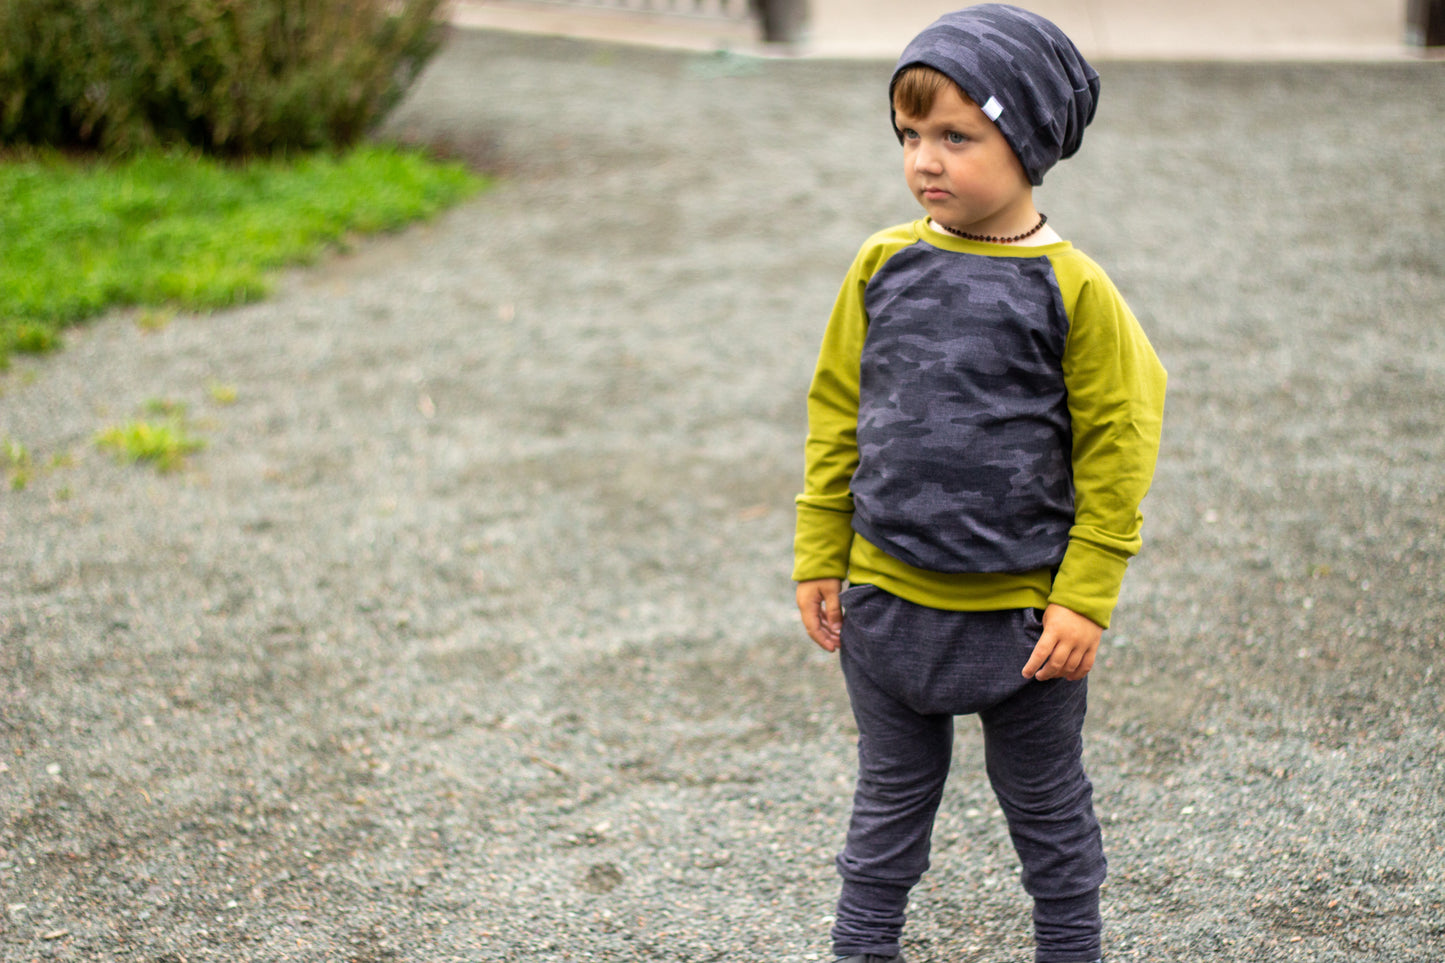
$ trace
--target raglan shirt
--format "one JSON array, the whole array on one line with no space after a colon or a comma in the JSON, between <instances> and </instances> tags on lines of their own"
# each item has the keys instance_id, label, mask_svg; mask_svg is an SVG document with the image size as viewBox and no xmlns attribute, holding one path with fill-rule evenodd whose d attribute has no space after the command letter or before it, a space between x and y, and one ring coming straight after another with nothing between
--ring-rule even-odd
<instances>
[{"instance_id":1,"label":"raglan shirt","mask_svg":"<svg viewBox=\"0 0 1445 963\"><path fill-rule=\"evenodd\" d=\"M1062 604L1107 628L1128 561L1140 549L1141 503L1151 482L1160 441L1166 374L1136 318L1102 269L1067 241L1031 247L974 242L943 233L924 219L879 232L863 244L845 280L826 329L809 395L804 490L797 498L794 579L837 578L874 585L915 603L951 610L989 610Z\"/></svg>"}]
</instances>

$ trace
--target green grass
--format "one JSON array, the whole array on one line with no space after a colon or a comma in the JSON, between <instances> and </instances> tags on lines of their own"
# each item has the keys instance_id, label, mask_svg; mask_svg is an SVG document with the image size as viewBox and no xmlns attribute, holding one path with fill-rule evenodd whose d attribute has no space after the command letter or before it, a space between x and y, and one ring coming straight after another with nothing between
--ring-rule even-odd
<instances>
[{"instance_id":1,"label":"green grass","mask_svg":"<svg viewBox=\"0 0 1445 963\"><path fill-rule=\"evenodd\" d=\"M120 461L133 463L151 463L164 473L182 468L186 455L204 448L204 442L192 435L181 418L174 417L159 421L134 420L123 425L107 428L98 433L95 440L97 446L113 452Z\"/></svg>"},{"instance_id":2,"label":"green grass","mask_svg":"<svg viewBox=\"0 0 1445 963\"><path fill-rule=\"evenodd\" d=\"M306 263L355 236L393 229L433 214L481 188L486 182L457 164L438 164L414 152L366 145L346 153L231 164L185 153L151 153L120 161L79 161L50 154L0 159L0 366L13 351L45 351L58 345L61 329L121 305L205 311L255 300L268 293L271 273L283 266Z\"/></svg>"},{"instance_id":3,"label":"green grass","mask_svg":"<svg viewBox=\"0 0 1445 963\"><path fill-rule=\"evenodd\" d=\"M18 491L24 489L31 479L32 460L29 450L22 444L12 439L5 439L0 445L0 468L4 469L10 489Z\"/></svg>"}]
</instances>

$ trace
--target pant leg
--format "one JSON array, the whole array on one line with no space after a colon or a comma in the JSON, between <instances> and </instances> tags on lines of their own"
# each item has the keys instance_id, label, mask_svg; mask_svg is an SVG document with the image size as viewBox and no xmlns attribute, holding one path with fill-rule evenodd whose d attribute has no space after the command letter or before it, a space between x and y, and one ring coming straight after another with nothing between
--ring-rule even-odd
<instances>
[{"instance_id":1,"label":"pant leg","mask_svg":"<svg viewBox=\"0 0 1445 963\"><path fill-rule=\"evenodd\" d=\"M1036 963L1081 963L1101 958L1101 923L1098 891L1107 873L1101 833L1092 805L1092 788L1082 762L1082 733L1087 701L1087 681L1054 680L1029 684L1008 699L979 713L983 727L987 773L1004 813L1022 866L1021 883L1035 901Z\"/></svg>"},{"instance_id":2,"label":"pant leg","mask_svg":"<svg viewBox=\"0 0 1445 963\"><path fill-rule=\"evenodd\" d=\"M919 714L881 688L870 676L861 657L865 641L849 637L846 617L840 659L859 732L858 749L859 771L847 841L836 861L842 884L832 936L835 952L840 956L870 953L885 956L898 955L909 893L928 866L932 828L952 760L953 716Z\"/></svg>"}]
</instances>

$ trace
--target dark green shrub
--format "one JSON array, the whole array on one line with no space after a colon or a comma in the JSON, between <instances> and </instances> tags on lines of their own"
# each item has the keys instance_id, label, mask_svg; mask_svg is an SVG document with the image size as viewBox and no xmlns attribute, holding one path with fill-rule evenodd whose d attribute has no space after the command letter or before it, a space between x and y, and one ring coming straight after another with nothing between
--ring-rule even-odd
<instances>
[{"instance_id":1,"label":"dark green shrub","mask_svg":"<svg viewBox=\"0 0 1445 963\"><path fill-rule=\"evenodd\" d=\"M435 16L443 0L0 0L0 144L42 144L123 152L154 145L186 143L216 154L253 154L348 145L357 141L397 102L438 46L442 29Z\"/></svg>"},{"instance_id":2,"label":"dark green shrub","mask_svg":"<svg viewBox=\"0 0 1445 963\"><path fill-rule=\"evenodd\" d=\"M59 333L52 325L36 322L14 322L0 326L0 351L10 348L19 353L39 354L55 349L59 343Z\"/></svg>"}]
</instances>

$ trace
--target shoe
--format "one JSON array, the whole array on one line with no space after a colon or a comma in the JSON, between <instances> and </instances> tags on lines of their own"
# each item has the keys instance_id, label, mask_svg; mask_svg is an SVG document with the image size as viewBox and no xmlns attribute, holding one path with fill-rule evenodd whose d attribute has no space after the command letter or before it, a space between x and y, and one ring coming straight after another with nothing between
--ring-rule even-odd
<instances>
[{"instance_id":1,"label":"shoe","mask_svg":"<svg viewBox=\"0 0 1445 963\"><path fill-rule=\"evenodd\" d=\"M901 951L897 956L884 956L872 954L861 954L837 959L834 963L907 963Z\"/></svg>"}]
</instances>

